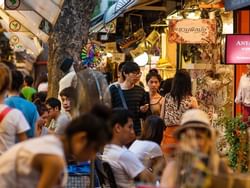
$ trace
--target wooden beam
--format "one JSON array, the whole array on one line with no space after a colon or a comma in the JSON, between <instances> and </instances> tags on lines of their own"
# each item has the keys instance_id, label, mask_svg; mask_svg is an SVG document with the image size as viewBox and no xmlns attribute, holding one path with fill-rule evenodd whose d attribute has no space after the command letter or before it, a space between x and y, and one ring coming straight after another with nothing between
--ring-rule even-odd
<instances>
[{"instance_id":1,"label":"wooden beam","mask_svg":"<svg viewBox=\"0 0 250 188\"><path fill-rule=\"evenodd\" d=\"M161 11L166 12L167 10L167 8L162 6L137 6L139 7L135 7L134 10L141 10L156 11Z\"/></svg>"}]
</instances>

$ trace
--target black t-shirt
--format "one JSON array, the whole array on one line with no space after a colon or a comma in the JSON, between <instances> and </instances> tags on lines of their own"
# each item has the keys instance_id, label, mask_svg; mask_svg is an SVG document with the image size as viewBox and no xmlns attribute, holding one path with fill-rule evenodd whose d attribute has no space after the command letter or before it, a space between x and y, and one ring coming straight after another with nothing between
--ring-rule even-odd
<instances>
[{"instance_id":1,"label":"black t-shirt","mask_svg":"<svg viewBox=\"0 0 250 188\"><path fill-rule=\"evenodd\" d=\"M145 90L141 87L136 85L131 89L126 90L122 90L123 95L127 105L128 109L133 115L134 128L136 133L136 135L139 135L141 133L140 116L141 118L140 107L141 106L145 104L146 104L145 97ZM119 92L116 84L109 87L111 88L110 89L112 105L113 108L118 107L124 107L122 103L122 100L119 94Z\"/></svg>"}]
</instances>

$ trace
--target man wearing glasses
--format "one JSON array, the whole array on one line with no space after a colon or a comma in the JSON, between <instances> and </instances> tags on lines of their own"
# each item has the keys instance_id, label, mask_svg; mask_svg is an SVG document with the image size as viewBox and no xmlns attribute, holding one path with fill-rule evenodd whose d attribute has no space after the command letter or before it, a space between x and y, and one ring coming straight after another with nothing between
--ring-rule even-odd
<instances>
[{"instance_id":1,"label":"man wearing glasses","mask_svg":"<svg viewBox=\"0 0 250 188\"><path fill-rule=\"evenodd\" d=\"M133 114L133 118L134 128L136 136L139 136L141 133L141 128L140 117L141 119L143 113L145 113L148 109L149 105L145 103L145 90L141 87L137 85L136 85L140 80L140 78L142 74L139 67L136 63L132 62L129 61L124 64L121 71L124 82L110 86L111 99L113 108L118 107L122 107L129 110Z\"/></svg>"}]
</instances>

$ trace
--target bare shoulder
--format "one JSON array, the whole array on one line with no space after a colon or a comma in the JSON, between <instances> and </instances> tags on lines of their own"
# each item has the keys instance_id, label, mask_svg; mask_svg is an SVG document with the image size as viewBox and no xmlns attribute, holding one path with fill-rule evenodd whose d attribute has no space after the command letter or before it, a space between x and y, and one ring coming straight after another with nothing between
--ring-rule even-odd
<instances>
[{"instance_id":1,"label":"bare shoulder","mask_svg":"<svg viewBox=\"0 0 250 188\"><path fill-rule=\"evenodd\" d=\"M61 157L57 155L43 154L37 154L34 158L32 162L32 166L37 169L38 169L38 170L43 168L47 166L48 166L52 169L55 168L53 169L58 169L58 170L63 168L65 164L64 159Z\"/></svg>"}]
</instances>

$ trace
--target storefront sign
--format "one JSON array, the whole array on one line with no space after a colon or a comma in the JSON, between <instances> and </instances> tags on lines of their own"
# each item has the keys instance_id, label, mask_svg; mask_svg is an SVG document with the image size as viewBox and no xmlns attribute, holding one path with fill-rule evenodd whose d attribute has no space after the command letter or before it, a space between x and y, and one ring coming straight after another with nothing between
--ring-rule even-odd
<instances>
[{"instance_id":1,"label":"storefront sign","mask_svg":"<svg viewBox=\"0 0 250 188\"><path fill-rule=\"evenodd\" d=\"M242 8L248 6L250 6L250 0L226 0L224 1L225 9L228 10L234 10Z\"/></svg>"},{"instance_id":2,"label":"storefront sign","mask_svg":"<svg viewBox=\"0 0 250 188\"><path fill-rule=\"evenodd\" d=\"M231 34L233 35L227 35L226 38L226 56L225 54L226 60L226 64L250 64L250 35L235 35Z\"/></svg>"},{"instance_id":3,"label":"storefront sign","mask_svg":"<svg viewBox=\"0 0 250 188\"><path fill-rule=\"evenodd\" d=\"M24 3L25 0L4 0L4 9L7 10L32 10L32 8L30 6L26 5L25 1Z\"/></svg>"},{"instance_id":4,"label":"storefront sign","mask_svg":"<svg viewBox=\"0 0 250 188\"><path fill-rule=\"evenodd\" d=\"M180 20L170 20L169 23L169 42L182 43L193 43L191 44L200 43L215 43L216 37L216 21L211 19L184 19Z\"/></svg>"},{"instance_id":5,"label":"storefront sign","mask_svg":"<svg viewBox=\"0 0 250 188\"><path fill-rule=\"evenodd\" d=\"M125 61L125 54L123 53L113 53L112 56L113 54L112 58L112 62L120 63Z\"/></svg>"}]
</instances>

